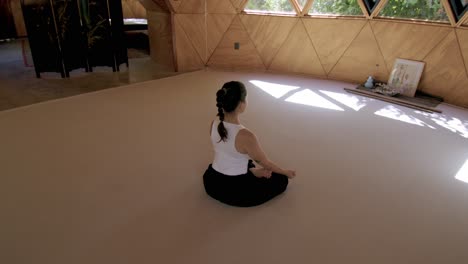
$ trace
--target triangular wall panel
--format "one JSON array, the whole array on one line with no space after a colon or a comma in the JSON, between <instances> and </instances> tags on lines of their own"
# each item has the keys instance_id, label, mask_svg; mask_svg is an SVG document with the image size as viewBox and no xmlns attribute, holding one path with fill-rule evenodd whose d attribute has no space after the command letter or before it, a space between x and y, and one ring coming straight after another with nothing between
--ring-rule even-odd
<instances>
[{"instance_id":1,"label":"triangular wall panel","mask_svg":"<svg viewBox=\"0 0 468 264\"><path fill-rule=\"evenodd\" d=\"M447 27L439 27L419 25L389 22L371 21L371 25L375 36L386 62L388 69L392 69L394 63L396 58L400 58L416 60L421 60L452 31Z\"/></svg>"},{"instance_id":2,"label":"triangular wall panel","mask_svg":"<svg viewBox=\"0 0 468 264\"><path fill-rule=\"evenodd\" d=\"M122 9L124 18L146 18L146 13L152 11L160 13L170 13L170 9L167 3L163 0L122 0Z\"/></svg>"},{"instance_id":3,"label":"triangular wall panel","mask_svg":"<svg viewBox=\"0 0 468 264\"><path fill-rule=\"evenodd\" d=\"M192 43L187 36L184 30L179 23L175 23L174 28L175 26L175 44L177 52L176 55L178 70L181 71L191 71L205 68L204 67L204 64L197 52L193 46Z\"/></svg>"},{"instance_id":4,"label":"triangular wall panel","mask_svg":"<svg viewBox=\"0 0 468 264\"><path fill-rule=\"evenodd\" d=\"M384 81L387 80L389 75L385 63L384 59L379 49L376 41L369 24L366 24L357 37L356 37L331 71L329 77L336 79L360 82L364 82L371 74L375 79Z\"/></svg>"},{"instance_id":5,"label":"triangular wall panel","mask_svg":"<svg viewBox=\"0 0 468 264\"><path fill-rule=\"evenodd\" d=\"M454 31L452 28L452 32L436 47L432 50L424 60L426 63L422 78L418 89L435 95L443 95L445 101L449 103L468 106L468 82L462 55L460 52L457 39Z\"/></svg>"},{"instance_id":6,"label":"triangular wall panel","mask_svg":"<svg viewBox=\"0 0 468 264\"><path fill-rule=\"evenodd\" d=\"M468 75L468 29L457 29L456 31L460 47L464 60L465 64L465 68Z\"/></svg>"},{"instance_id":7,"label":"triangular wall panel","mask_svg":"<svg viewBox=\"0 0 468 264\"><path fill-rule=\"evenodd\" d=\"M169 4L164 0L137 0L134 2L137 2L141 4L146 10L147 11L156 11L166 13L170 13L170 11Z\"/></svg>"},{"instance_id":8,"label":"triangular wall panel","mask_svg":"<svg viewBox=\"0 0 468 264\"><path fill-rule=\"evenodd\" d=\"M232 4L230 0L206 0L207 9L207 13L216 14L235 14L236 10Z\"/></svg>"},{"instance_id":9,"label":"triangular wall panel","mask_svg":"<svg viewBox=\"0 0 468 264\"><path fill-rule=\"evenodd\" d=\"M232 3L235 9L240 11L240 7L241 7L240 5L242 4L243 0L230 0Z\"/></svg>"},{"instance_id":10,"label":"triangular wall panel","mask_svg":"<svg viewBox=\"0 0 468 264\"><path fill-rule=\"evenodd\" d=\"M201 14L205 13L205 7L206 3L205 0L183 0L179 6L177 10L178 13L191 14Z\"/></svg>"},{"instance_id":11,"label":"triangular wall panel","mask_svg":"<svg viewBox=\"0 0 468 264\"><path fill-rule=\"evenodd\" d=\"M271 63L269 70L285 72L290 72L314 75L317 76L326 76L317 54L313 46L301 21L298 21L291 33Z\"/></svg>"},{"instance_id":12,"label":"triangular wall panel","mask_svg":"<svg viewBox=\"0 0 468 264\"><path fill-rule=\"evenodd\" d=\"M203 61L206 62L207 58L206 45L206 23L204 14L175 14L175 23L181 25L187 36L191 41L196 50Z\"/></svg>"},{"instance_id":13,"label":"triangular wall panel","mask_svg":"<svg viewBox=\"0 0 468 264\"><path fill-rule=\"evenodd\" d=\"M124 17L140 18L144 18L146 17L141 15L146 15L146 11L144 7L142 6L140 2L136 1L132 1L132 2L125 0L123 0L122 3L122 13Z\"/></svg>"},{"instance_id":14,"label":"triangular wall panel","mask_svg":"<svg viewBox=\"0 0 468 264\"><path fill-rule=\"evenodd\" d=\"M247 69L264 70L266 69L256 49L238 16L236 16L233 21L228 30L223 37L220 43L212 55L208 62L209 67L210 66L234 70L243 70ZM235 49L235 43L239 43L239 49Z\"/></svg>"},{"instance_id":15,"label":"triangular wall panel","mask_svg":"<svg viewBox=\"0 0 468 264\"><path fill-rule=\"evenodd\" d=\"M179 7L182 1L183 0L169 0L169 1L173 8L175 12L178 12Z\"/></svg>"},{"instance_id":16,"label":"triangular wall panel","mask_svg":"<svg viewBox=\"0 0 468 264\"><path fill-rule=\"evenodd\" d=\"M272 60L298 20L298 18L254 15L241 15L241 19L246 29L256 48L263 60L264 64L268 67Z\"/></svg>"},{"instance_id":17,"label":"triangular wall panel","mask_svg":"<svg viewBox=\"0 0 468 264\"><path fill-rule=\"evenodd\" d=\"M232 22L232 21L235 16L234 14L207 14L206 18L207 20L207 57L209 58L216 48L227 30Z\"/></svg>"},{"instance_id":18,"label":"triangular wall panel","mask_svg":"<svg viewBox=\"0 0 468 264\"><path fill-rule=\"evenodd\" d=\"M364 20L330 19L312 18L302 19L302 20L310 37L324 68L327 73L332 69L344 52L366 23Z\"/></svg>"}]
</instances>

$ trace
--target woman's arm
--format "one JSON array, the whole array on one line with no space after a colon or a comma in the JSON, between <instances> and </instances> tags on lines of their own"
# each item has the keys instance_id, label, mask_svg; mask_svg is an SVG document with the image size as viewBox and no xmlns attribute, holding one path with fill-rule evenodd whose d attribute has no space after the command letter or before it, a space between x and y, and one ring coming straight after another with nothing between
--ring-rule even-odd
<instances>
[{"instance_id":1,"label":"woman's arm","mask_svg":"<svg viewBox=\"0 0 468 264\"><path fill-rule=\"evenodd\" d=\"M238 138L240 140L236 143L243 152L249 155L254 161L258 163L264 168L273 172L285 175L289 178L293 178L295 175L295 170L287 170L283 169L277 165L268 158L265 153L261 147L259 142L256 136L252 132L247 129L243 129L239 131Z\"/></svg>"}]
</instances>

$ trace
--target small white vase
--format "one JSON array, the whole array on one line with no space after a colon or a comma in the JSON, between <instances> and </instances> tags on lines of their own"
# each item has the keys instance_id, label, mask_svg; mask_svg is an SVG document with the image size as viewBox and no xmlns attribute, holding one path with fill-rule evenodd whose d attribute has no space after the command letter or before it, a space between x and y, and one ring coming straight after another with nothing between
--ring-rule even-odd
<instances>
[{"instance_id":1,"label":"small white vase","mask_svg":"<svg viewBox=\"0 0 468 264\"><path fill-rule=\"evenodd\" d=\"M365 84L364 85L365 87L370 89L374 87L374 85L373 81L374 81L372 76L369 76Z\"/></svg>"}]
</instances>

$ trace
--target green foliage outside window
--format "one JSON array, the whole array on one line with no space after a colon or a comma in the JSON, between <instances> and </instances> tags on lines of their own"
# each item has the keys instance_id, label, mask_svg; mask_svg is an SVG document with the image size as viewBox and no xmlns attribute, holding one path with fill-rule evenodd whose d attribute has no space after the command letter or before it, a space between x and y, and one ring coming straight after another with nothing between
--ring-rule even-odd
<instances>
[{"instance_id":1,"label":"green foliage outside window","mask_svg":"<svg viewBox=\"0 0 468 264\"><path fill-rule=\"evenodd\" d=\"M295 13L295 11L292 5L289 1L290 0L249 0L245 10L256 11L282 12L287 13Z\"/></svg>"},{"instance_id":2,"label":"green foliage outside window","mask_svg":"<svg viewBox=\"0 0 468 264\"><path fill-rule=\"evenodd\" d=\"M297 1L301 7L302 8L303 8L307 1L308 0L297 0Z\"/></svg>"},{"instance_id":3,"label":"green foliage outside window","mask_svg":"<svg viewBox=\"0 0 468 264\"><path fill-rule=\"evenodd\" d=\"M327 14L342 15L359 16L363 16L363 13L356 0L314 0L311 10L310 9L309 14Z\"/></svg>"},{"instance_id":4,"label":"green foliage outside window","mask_svg":"<svg viewBox=\"0 0 468 264\"><path fill-rule=\"evenodd\" d=\"M437 21L448 21L448 18L444 9L442 5L439 0L389 0L385 7L380 11L379 16L386 17L404 18Z\"/></svg>"},{"instance_id":5,"label":"green foliage outside window","mask_svg":"<svg viewBox=\"0 0 468 264\"><path fill-rule=\"evenodd\" d=\"M433 21L441 21L445 22L449 21L443 6L440 2L440 0L389 0L385 6L377 16L384 17L415 19ZM309 14L325 14L338 15L363 16L363 13L357 1L358 0L314 0L312 7L309 12ZM295 11L289 0L250 0L245 9L252 11L266 11L273 12L294 13ZM302 8L308 0L297 0ZM461 0L465 5L468 0Z\"/></svg>"}]
</instances>

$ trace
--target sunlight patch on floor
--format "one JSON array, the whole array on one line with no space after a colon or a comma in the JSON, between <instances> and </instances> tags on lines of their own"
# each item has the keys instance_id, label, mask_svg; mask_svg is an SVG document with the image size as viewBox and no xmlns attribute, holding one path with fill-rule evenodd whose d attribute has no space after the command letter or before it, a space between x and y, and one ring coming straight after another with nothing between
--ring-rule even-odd
<instances>
[{"instance_id":1,"label":"sunlight patch on floor","mask_svg":"<svg viewBox=\"0 0 468 264\"><path fill-rule=\"evenodd\" d=\"M265 92L271 95L276 98L280 98L289 92L301 88L298 86L293 86L274 83L261 81L257 80L248 81L253 84Z\"/></svg>"},{"instance_id":2,"label":"sunlight patch on floor","mask_svg":"<svg viewBox=\"0 0 468 264\"><path fill-rule=\"evenodd\" d=\"M433 113L433 114L428 113L419 111L417 111L417 113L426 117L430 119L434 122L440 126L460 135L463 137L468 138L468 121L463 121L458 118L454 117L449 117L445 115Z\"/></svg>"},{"instance_id":3,"label":"sunlight patch on floor","mask_svg":"<svg viewBox=\"0 0 468 264\"><path fill-rule=\"evenodd\" d=\"M467 159L464 164L458 172L455 177L457 179L464 182L468 183L468 159Z\"/></svg>"},{"instance_id":4,"label":"sunlight patch on floor","mask_svg":"<svg viewBox=\"0 0 468 264\"><path fill-rule=\"evenodd\" d=\"M299 86L282 84L257 80L250 80L249 82L270 95L278 99L289 96L285 101L300 104L327 109L339 111L344 111L346 110L339 106L341 104L356 111L356 112L366 108L369 104L376 100L370 98L358 96L346 93L335 92L324 90L319 90L316 92L311 89L303 89ZM436 130L436 124L450 131L458 134L468 139L468 121L463 121L457 118L435 113L429 113L421 111L412 111L408 114L406 110L393 105L388 105L374 113L375 115L388 118L415 125L430 128ZM288 95L293 92L291 96Z\"/></svg>"},{"instance_id":5,"label":"sunlight patch on floor","mask_svg":"<svg viewBox=\"0 0 468 264\"><path fill-rule=\"evenodd\" d=\"M286 99L285 101L290 102L307 105L317 107L334 110L341 111L345 111L342 108L334 104L318 94L308 89L304 89L304 90L297 92L291 96Z\"/></svg>"},{"instance_id":6,"label":"sunlight patch on floor","mask_svg":"<svg viewBox=\"0 0 468 264\"><path fill-rule=\"evenodd\" d=\"M404 112L396 107L392 105L388 105L374 113L376 115L404 122L420 126L426 126L430 128L435 129L435 127L431 126L424 122L412 116L408 115Z\"/></svg>"},{"instance_id":7,"label":"sunlight patch on floor","mask_svg":"<svg viewBox=\"0 0 468 264\"><path fill-rule=\"evenodd\" d=\"M362 98L362 99L356 96L349 94L340 93L321 90L320 91L320 92L341 103L351 108L356 111L358 111L363 108L367 105L366 100L367 99ZM369 99L372 100L374 99Z\"/></svg>"}]
</instances>

